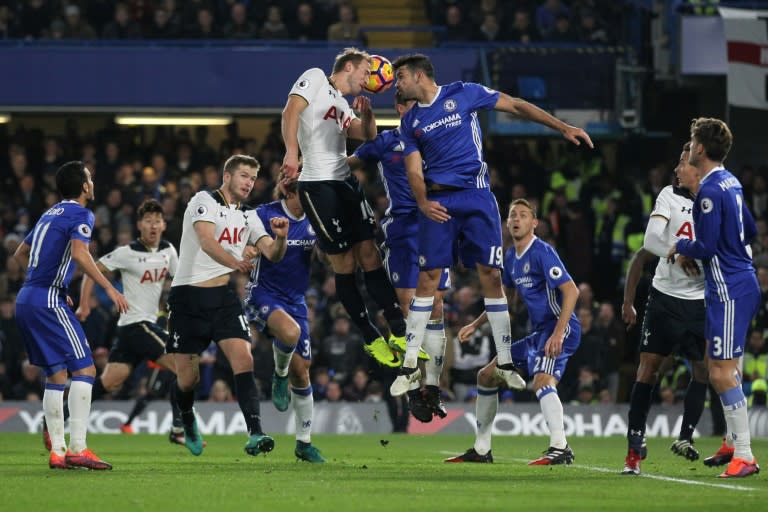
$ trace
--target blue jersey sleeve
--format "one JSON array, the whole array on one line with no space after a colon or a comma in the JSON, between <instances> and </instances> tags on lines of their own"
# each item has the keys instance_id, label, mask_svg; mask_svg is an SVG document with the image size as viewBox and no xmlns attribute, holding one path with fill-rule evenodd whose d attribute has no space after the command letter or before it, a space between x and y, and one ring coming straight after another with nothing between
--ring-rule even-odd
<instances>
[{"instance_id":1,"label":"blue jersey sleeve","mask_svg":"<svg viewBox=\"0 0 768 512\"><path fill-rule=\"evenodd\" d=\"M265 204L256 208L255 211L262 223L269 236L274 236L271 230L270 219L271 216L268 208L268 204Z\"/></svg>"},{"instance_id":2,"label":"blue jersey sleeve","mask_svg":"<svg viewBox=\"0 0 768 512\"><path fill-rule=\"evenodd\" d=\"M751 243L757 234L757 230L755 221L749 209L743 200L741 203L741 213L743 221L744 235L744 243L747 244Z\"/></svg>"},{"instance_id":3,"label":"blue jersey sleeve","mask_svg":"<svg viewBox=\"0 0 768 512\"><path fill-rule=\"evenodd\" d=\"M476 83L463 83L463 90L473 106L478 109L490 110L495 108L495 106L498 101L500 93L497 91Z\"/></svg>"},{"instance_id":4,"label":"blue jersey sleeve","mask_svg":"<svg viewBox=\"0 0 768 512\"><path fill-rule=\"evenodd\" d=\"M376 162L381 160L383 155L382 150L379 143L381 139L381 135L372 141L366 142L360 145L352 155L366 162Z\"/></svg>"},{"instance_id":5,"label":"blue jersey sleeve","mask_svg":"<svg viewBox=\"0 0 768 512\"><path fill-rule=\"evenodd\" d=\"M91 239L94 222L94 214L89 210L83 208L83 211L77 215L73 216L71 224L69 228L69 238L72 239L80 240L86 243L89 243Z\"/></svg>"},{"instance_id":6,"label":"blue jersey sleeve","mask_svg":"<svg viewBox=\"0 0 768 512\"><path fill-rule=\"evenodd\" d=\"M695 241L682 238L676 243L676 251L682 255L702 260L709 260L716 252L717 244L720 233L723 194L715 187L706 187L701 190L695 206L700 211L699 215L694 217Z\"/></svg>"},{"instance_id":7,"label":"blue jersey sleeve","mask_svg":"<svg viewBox=\"0 0 768 512\"><path fill-rule=\"evenodd\" d=\"M414 117L409 114L415 109L413 109L401 119L400 130L400 139L403 144L403 155L404 157L416 151L420 151L419 150L412 125Z\"/></svg>"},{"instance_id":8,"label":"blue jersey sleeve","mask_svg":"<svg viewBox=\"0 0 768 512\"><path fill-rule=\"evenodd\" d=\"M554 289L558 288L562 284L572 280L565 267L555 250L546 244L546 250L539 252L539 265L549 288Z\"/></svg>"}]
</instances>

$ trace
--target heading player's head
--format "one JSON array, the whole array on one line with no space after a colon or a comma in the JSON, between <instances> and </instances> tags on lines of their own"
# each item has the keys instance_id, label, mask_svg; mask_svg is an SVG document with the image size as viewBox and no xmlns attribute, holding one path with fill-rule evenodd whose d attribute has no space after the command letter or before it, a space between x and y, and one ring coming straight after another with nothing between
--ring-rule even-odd
<instances>
[{"instance_id":1,"label":"heading player's head","mask_svg":"<svg viewBox=\"0 0 768 512\"><path fill-rule=\"evenodd\" d=\"M157 247L166 228L166 223L164 219L162 206L156 199L146 199L139 207L137 211L137 228L140 234L140 238L144 244L153 247Z\"/></svg>"},{"instance_id":2,"label":"heading player's head","mask_svg":"<svg viewBox=\"0 0 768 512\"><path fill-rule=\"evenodd\" d=\"M399 90L395 94L395 108L398 113L399 117L401 118L412 108L416 101L410 98L406 98Z\"/></svg>"},{"instance_id":3,"label":"heading player's head","mask_svg":"<svg viewBox=\"0 0 768 512\"><path fill-rule=\"evenodd\" d=\"M260 163L253 157L245 155L233 155L225 162L223 170L223 184L222 188L229 195L230 199L236 202L241 202L246 200L250 194L256 180L260 167Z\"/></svg>"},{"instance_id":4,"label":"heading player's head","mask_svg":"<svg viewBox=\"0 0 768 512\"><path fill-rule=\"evenodd\" d=\"M88 201L94 199L94 188L90 172L82 161L71 161L64 164L57 170L56 177L56 181L57 189L63 199L68 199Z\"/></svg>"},{"instance_id":5,"label":"heading player's head","mask_svg":"<svg viewBox=\"0 0 768 512\"><path fill-rule=\"evenodd\" d=\"M507 222L507 227L514 241L517 242L524 240L531 236L538 224L536 208L526 199L516 199L510 204Z\"/></svg>"},{"instance_id":6,"label":"heading player's head","mask_svg":"<svg viewBox=\"0 0 768 512\"><path fill-rule=\"evenodd\" d=\"M397 81L396 88L407 98L412 98L416 100L420 100L424 99L427 86L434 85L435 79L435 71L430 59L426 55L420 54L410 54L398 57L393 63L393 67Z\"/></svg>"},{"instance_id":7,"label":"heading player's head","mask_svg":"<svg viewBox=\"0 0 768 512\"><path fill-rule=\"evenodd\" d=\"M733 139L732 133L726 123L721 120L714 118L694 118L691 124L691 144L689 161L692 165L699 166L706 160L717 163L720 163L724 161L732 145Z\"/></svg>"},{"instance_id":8,"label":"heading player's head","mask_svg":"<svg viewBox=\"0 0 768 512\"><path fill-rule=\"evenodd\" d=\"M690 142L684 144L678 163L675 169L675 173L680 187L684 188L695 194L697 192L700 178L697 168L689 163L690 153Z\"/></svg>"},{"instance_id":9,"label":"heading player's head","mask_svg":"<svg viewBox=\"0 0 768 512\"><path fill-rule=\"evenodd\" d=\"M368 82L370 76L371 56L365 51L351 47L345 49L340 53L336 57L333 68L332 77L334 81L334 85L345 95L356 95L360 94L363 88Z\"/></svg>"}]
</instances>

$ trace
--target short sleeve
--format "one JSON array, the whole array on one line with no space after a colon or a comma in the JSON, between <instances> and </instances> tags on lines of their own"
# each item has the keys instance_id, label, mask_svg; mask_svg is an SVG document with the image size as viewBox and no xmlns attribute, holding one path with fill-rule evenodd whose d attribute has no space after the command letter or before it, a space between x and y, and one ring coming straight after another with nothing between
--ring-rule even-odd
<instances>
[{"instance_id":1,"label":"short sleeve","mask_svg":"<svg viewBox=\"0 0 768 512\"><path fill-rule=\"evenodd\" d=\"M565 267L558 255L552 247L546 245L546 249L539 253L539 262L545 279L549 287L553 289L558 287L564 283L572 280Z\"/></svg>"},{"instance_id":2,"label":"short sleeve","mask_svg":"<svg viewBox=\"0 0 768 512\"><path fill-rule=\"evenodd\" d=\"M312 68L303 73L294 84L289 94L300 96L310 103L323 86L327 85L327 78L324 72L318 68Z\"/></svg>"},{"instance_id":3,"label":"short sleeve","mask_svg":"<svg viewBox=\"0 0 768 512\"><path fill-rule=\"evenodd\" d=\"M187 208L191 215L193 224L199 221L214 223L215 225L217 202L207 193L199 193L192 198Z\"/></svg>"},{"instance_id":4,"label":"short sleeve","mask_svg":"<svg viewBox=\"0 0 768 512\"><path fill-rule=\"evenodd\" d=\"M659 216L663 217L668 220L671 218L671 207L669 194L670 190L669 188L664 188L657 197L651 216Z\"/></svg>"},{"instance_id":5,"label":"short sleeve","mask_svg":"<svg viewBox=\"0 0 768 512\"><path fill-rule=\"evenodd\" d=\"M489 110L494 109L498 101L500 93L495 90L479 84L473 83L463 83L463 91L469 100L474 109L480 109Z\"/></svg>"},{"instance_id":6,"label":"short sleeve","mask_svg":"<svg viewBox=\"0 0 768 512\"><path fill-rule=\"evenodd\" d=\"M129 246L122 246L115 249L109 253L99 258L98 262L111 271L118 270L126 268L126 259L129 250Z\"/></svg>"},{"instance_id":7,"label":"short sleeve","mask_svg":"<svg viewBox=\"0 0 768 512\"><path fill-rule=\"evenodd\" d=\"M70 239L74 239L82 241L86 243L90 243L95 219L94 215L90 210L84 209L81 213L73 217L73 222L70 231Z\"/></svg>"},{"instance_id":8,"label":"short sleeve","mask_svg":"<svg viewBox=\"0 0 768 512\"><path fill-rule=\"evenodd\" d=\"M414 128L413 124L416 120L415 116L409 115L417 108L414 107L402 118L399 130L400 132L400 139L403 144L403 156L406 156L413 152L420 151L414 133Z\"/></svg>"},{"instance_id":9,"label":"short sleeve","mask_svg":"<svg viewBox=\"0 0 768 512\"><path fill-rule=\"evenodd\" d=\"M249 231L248 244L253 245L260 239L266 236L270 236L265 227L264 224L258 214L253 211L245 212Z\"/></svg>"}]
</instances>

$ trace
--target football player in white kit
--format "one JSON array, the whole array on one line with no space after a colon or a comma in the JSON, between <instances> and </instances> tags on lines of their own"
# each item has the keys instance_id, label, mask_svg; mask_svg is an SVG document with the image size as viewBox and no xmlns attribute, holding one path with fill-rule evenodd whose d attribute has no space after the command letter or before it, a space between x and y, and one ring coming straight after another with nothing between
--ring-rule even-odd
<instances>
[{"instance_id":1,"label":"football player in white kit","mask_svg":"<svg viewBox=\"0 0 768 512\"><path fill-rule=\"evenodd\" d=\"M640 461L646 457L647 451L644 441L646 422L652 401L652 395L662 361L671 354L687 357L692 366L692 378L686 393L683 418L678 439L670 446L673 452L692 461L700 457L693 444L693 433L703 410L707 388L708 374L704 360L706 342L704 335L704 276L697 265L686 268L668 262L666 256L670 245L680 237L694 239L692 211L693 201L699 185L696 169L688 163L690 144L685 144L675 171L680 187L668 185L659 194L646 229L642 253L634 258L629 270L622 309L623 319L631 326L636 322L636 313L633 306L635 290L644 262L656 256L660 257L649 294L641 333L640 360L634 386L631 392L628 425L628 450L622 474L640 475Z\"/></svg>"},{"instance_id":2,"label":"football player in white kit","mask_svg":"<svg viewBox=\"0 0 768 512\"><path fill-rule=\"evenodd\" d=\"M370 77L370 56L363 51L348 47L336 57L332 73L329 77L318 67L303 72L291 89L282 117L282 132L287 151L281 169L288 180L295 180L298 174L300 149L303 160L298 189L301 203L317 236L318 246L328 257L335 274L337 294L351 319L362 333L365 351L381 364L390 367L400 367L401 359L390 347L397 344L405 346L405 320L393 287L385 271L374 237L375 219L358 180L351 172L347 161L346 138L371 141L378 135L369 98L357 95L350 106L344 96L359 94ZM356 268L361 267L367 292L383 312L391 332L389 340L385 339L372 321L356 283ZM359 119L352 110L360 112Z\"/></svg>"},{"instance_id":3,"label":"football player in white kit","mask_svg":"<svg viewBox=\"0 0 768 512\"><path fill-rule=\"evenodd\" d=\"M248 322L237 294L229 285L229 275L234 270L247 273L252 269L251 255L243 256L247 245L255 245L264 257L277 262L285 255L288 219L277 217L270 219L270 227L276 238L270 237L255 212L246 210L241 204L250 194L260 166L259 162L251 156L234 155L224 163L222 187L216 190L198 192L190 201L184 214L178 271L174 277L168 301L170 342L165 350L174 354L177 372L176 400L180 409L184 426L185 444L194 456L203 452L203 441L198 428L193 407L195 388L199 380L199 357L211 341L215 341L230 363L234 376L235 392L248 429L249 439L244 450L250 455L269 452L274 448L274 440L262 431L259 400L254 375Z\"/></svg>"},{"instance_id":4,"label":"football player in white kit","mask_svg":"<svg viewBox=\"0 0 768 512\"><path fill-rule=\"evenodd\" d=\"M153 361L162 367L175 373L175 364L171 355L164 353L168 335L157 323L159 304L165 280L175 274L178 262L177 252L173 245L162 238L166 225L161 204L152 198L143 202L137 210L137 226L140 236L129 244L117 248L99 259L96 266L104 273L119 270L126 298L131 306L130 310L121 314L118 321L117 338L110 352L108 364L97 381L108 393L119 390L136 365L145 360ZM80 304L75 314L82 323L91 313L90 300L95 283L86 275L82 279ZM140 399L130 417L140 414L148 400ZM176 408L173 417L179 428L181 419ZM124 426L131 424L129 420L121 429L125 432L132 432Z\"/></svg>"}]
</instances>

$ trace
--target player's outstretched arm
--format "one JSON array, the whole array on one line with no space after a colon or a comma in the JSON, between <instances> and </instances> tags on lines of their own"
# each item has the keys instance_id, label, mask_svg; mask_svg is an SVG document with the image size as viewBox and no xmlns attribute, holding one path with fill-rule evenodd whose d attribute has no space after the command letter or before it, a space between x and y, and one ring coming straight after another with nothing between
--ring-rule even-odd
<instances>
[{"instance_id":1,"label":"player's outstretched arm","mask_svg":"<svg viewBox=\"0 0 768 512\"><path fill-rule=\"evenodd\" d=\"M221 247L214 237L214 224L210 222L199 221L194 223L194 228L197 235L202 250L216 262L233 270L238 270L245 273L249 273L252 268L250 261L243 260L239 260Z\"/></svg>"},{"instance_id":2,"label":"player's outstretched arm","mask_svg":"<svg viewBox=\"0 0 768 512\"><path fill-rule=\"evenodd\" d=\"M640 248L631 258L625 279L624 296L622 307L622 319L627 325L628 330L636 324L637 314L634 305L637 287L644 267L655 256L644 248Z\"/></svg>"},{"instance_id":3,"label":"player's outstretched arm","mask_svg":"<svg viewBox=\"0 0 768 512\"><path fill-rule=\"evenodd\" d=\"M86 273L82 279L79 304L75 314L78 320L82 322L86 320L90 314L91 310L90 305L90 300L95 283ZM109 271L104 265L97 261L95 264L102 274L106 274Z\"/></svg>"},{"instance_id":4,"label":"player's outstretched arm","mask_svg":"<svg viewBox=\"0 0 768 512\"><path fill-rule=\"evenodd\" d=\"M103 288L115 305L119 313L128 312L129 306L124 296L118 292L105 276L102 273L93 259L88 249L88 243L74 238L71 241L71 251L72 257L75 261L85 273L89 277Z\"/></svg>"},{"instance_id":5,"label":"player's outstretched arm","mask_svg":"<svg viewBox=\"0 0 768 512\"><path fill-rule=\"evenodd\" d=\"M515 98L504 93L500 93L499 98L495 106L495 110L507 112L526 120L538 123L558 131L562 134L564 138L578 146L583 140L590 148L594 147L590 137L583 129L572 126L553 116L535 105L528 102L520 98Z\"/></svg>"},{"instance_id":6,"label":"player's outstretched arm","mask_svg":"<svg viewBox=\"0 0 768 512\"><path fill-rule=\"evenodd\" d=\"M281 217L274 217L270 219L270 227L276 238L267 236L263 236L256 241L256 246L261 252L265 256L272 262L278 262L284 257L287 247L287 237L289 226L289 222L287 218Z\"/></svg>"},{"instance_id":7,"label":"player's outstretched arm","mask_svg":"<svg viewBox=\"0 0 768 512\"><path fill-rule=\"evenodd\" d=\"M287 179L294 179L298 176L299 162L299 149L298 138L299 116L308 105L307 100L300 96L294 94L289 96L287 103L282 113L281 124L281 130L286 150L285 156L280 170L284 173Z\"/></svg>"}]
</instances>

